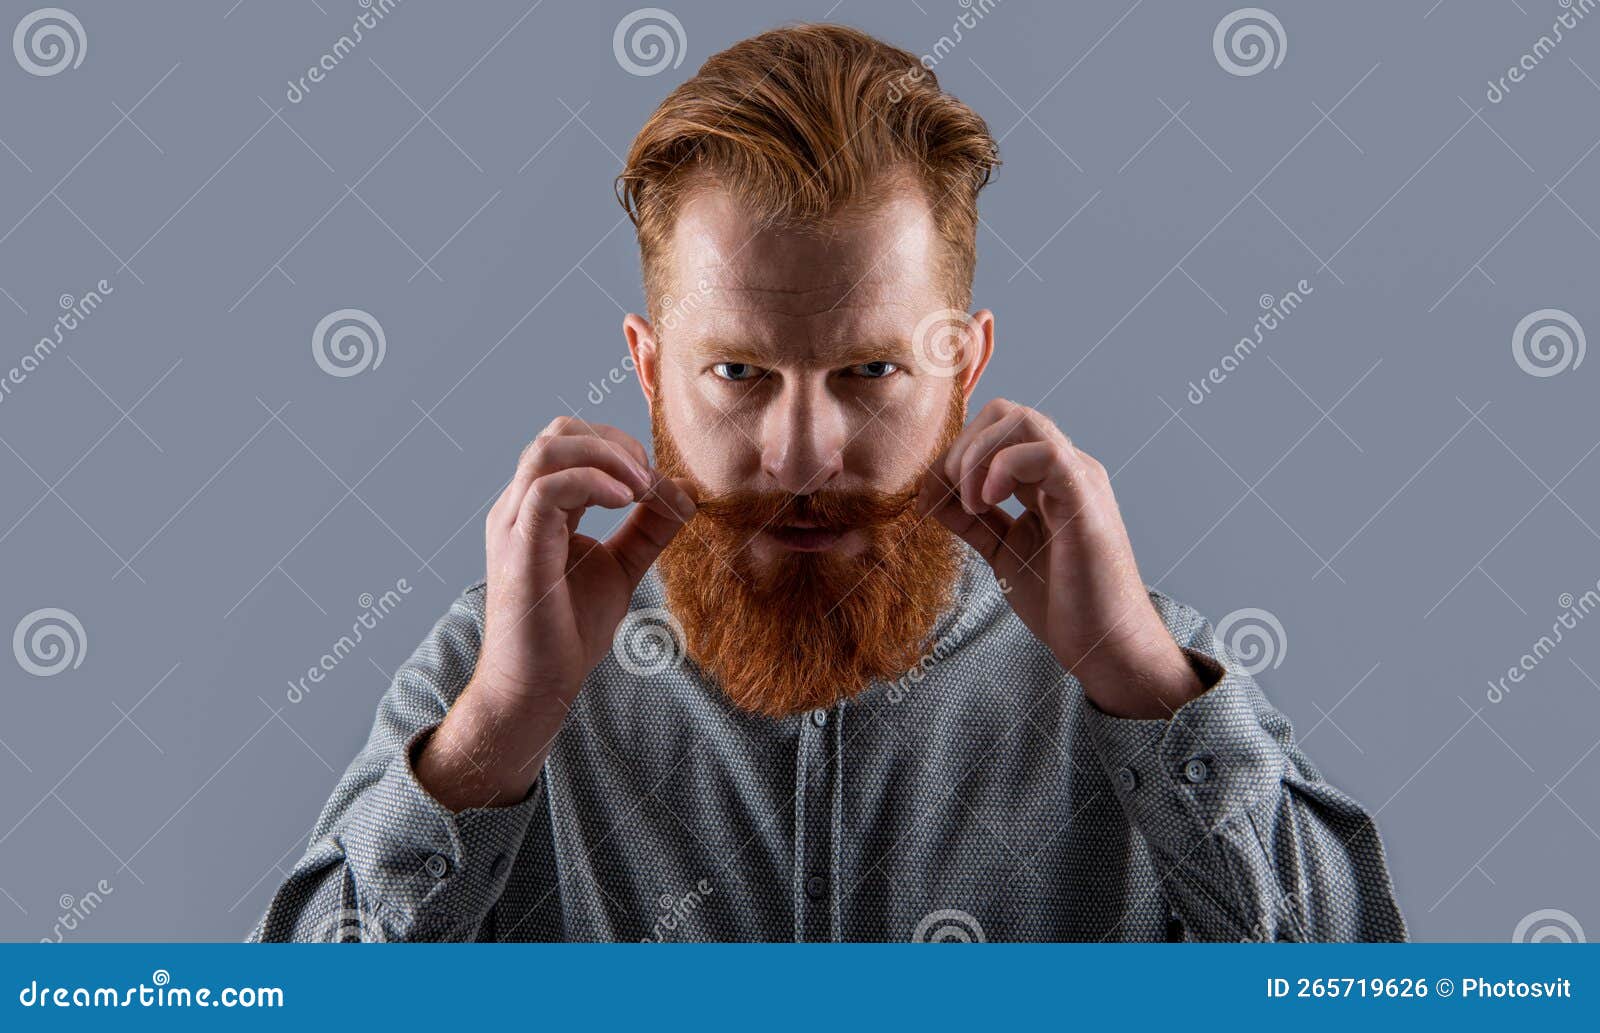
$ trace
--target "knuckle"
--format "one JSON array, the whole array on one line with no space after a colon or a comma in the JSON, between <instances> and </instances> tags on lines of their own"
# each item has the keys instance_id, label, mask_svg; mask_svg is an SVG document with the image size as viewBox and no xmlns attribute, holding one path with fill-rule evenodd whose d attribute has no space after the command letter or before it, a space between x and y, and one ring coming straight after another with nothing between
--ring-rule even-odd
<instances>
[{"instance_id":1,"label":"knuckle","mask_svg":"<svg viewBox=\"0 0 1600 1033\"><path fill-rule=\"evenodd\" d=\"M529 509L535 516L548 509L552 501L553 485L548 477L541 477L534 480L528 492Z\"/></svg>"},{"instance_id":2,"label":"knuckle","mask_svg":"<svg viewBox=\"0 0 1600 1033\"><path fill-rule=\"evenodd\" d=\"M529 465L536 475L549 472L552 464L552 439L547 437L541 437L530 446L527 457Z\"/></svg>"}]
</instances>

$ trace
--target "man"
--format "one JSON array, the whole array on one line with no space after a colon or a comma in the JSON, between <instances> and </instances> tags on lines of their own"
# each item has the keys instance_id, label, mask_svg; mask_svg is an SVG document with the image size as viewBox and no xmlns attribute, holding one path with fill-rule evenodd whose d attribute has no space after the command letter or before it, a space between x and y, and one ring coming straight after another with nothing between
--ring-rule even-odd
<instances>
[{"instance_id":1,"label":"man","mask_svg":"<svg viewBox=\"0 0 1600 1033\"><path fill-rule=\"evenodd\" d=\"M965 414L995 344L992 312L969 314L978 196L999 159L986 125L905 52L841 26L797 26L748 39L715 56L664 101L635 140L618 191L637 226L650 316L628 315L623 329L650 412L655 458L623 431L559 417L530 444L486 522L487 579L463 593L393 680L366 747L347 771L253 937L260 939L921 940L1403 939L1377 829L1357 804L1321 780L1274 709L1193 610L1143 585L1104 469L1041 413L1001 399ZM631 509L604 541L577 532L589 508Z\"/></svg>"}]
</instances>

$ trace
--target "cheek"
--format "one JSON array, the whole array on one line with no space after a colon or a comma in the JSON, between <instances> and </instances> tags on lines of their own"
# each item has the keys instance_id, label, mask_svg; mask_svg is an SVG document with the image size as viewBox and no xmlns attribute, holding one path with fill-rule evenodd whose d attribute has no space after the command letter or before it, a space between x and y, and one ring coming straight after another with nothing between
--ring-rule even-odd
<instances>
[{"instance_id":1,"label":"cheek","mask_svg":"<svg viewBox=\"0 0 1600 1033\"><path fill-rule=\"evenodd\" d=\"M760 457L752 441L752 433L739 425L737 411L730 411L727 403L717 403L699 383L680 381L665 393L663 407L666 429L684 463L695 478L703 484L717 491L733 490L741 486L760 466Z\"/></svg>"},{"instance_id":2,"label":"cheek","mask_svg":"<svg viewBox=\"0 0 1600 1033\"><path fill-rule=\"evenodd\" d=\"M852 428L853 438L846 452L846 466L855 474L874 481L898 483L919 472L933 456L940 445L950 418L950 382L926 383L925 379L891 401L873 407L876 416L867 415Z\"/></svg>"}]
</instances>

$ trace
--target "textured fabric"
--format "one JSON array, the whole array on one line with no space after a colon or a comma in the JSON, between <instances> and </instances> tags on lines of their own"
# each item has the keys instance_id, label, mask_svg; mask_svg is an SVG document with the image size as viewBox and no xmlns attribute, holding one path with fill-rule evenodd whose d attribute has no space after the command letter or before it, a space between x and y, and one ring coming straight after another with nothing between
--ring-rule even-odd
<instances>
[{"instance_id":1,"label":"textured fabric","mask_svg":"<svg viewBox=\"0 0 1600 1033\"><path fill-rule=\"evenodd\" d=\"M420 786L411 767L416 749L468 683L479 651L485 586L466 589L401 669L383 698L368 743L339 781L301 857L250 937L256 940L1157 940L1397 940L1406 937L1376 827L1358 804L1323 780L1293 740L1291 729L1194 610L1152 590L1159 613L1210 688L1167 720L1129 720L1103 714L1014 614L986 564L969 551L952 609L942 617L916 676L878 684L828 710L776 721L736 711L687 658L655 674L609 653L587 679L530 794L516 805L450 813ZM634 615L666 605L653 569L632 598Z\"/></svg>"}]
</instances>

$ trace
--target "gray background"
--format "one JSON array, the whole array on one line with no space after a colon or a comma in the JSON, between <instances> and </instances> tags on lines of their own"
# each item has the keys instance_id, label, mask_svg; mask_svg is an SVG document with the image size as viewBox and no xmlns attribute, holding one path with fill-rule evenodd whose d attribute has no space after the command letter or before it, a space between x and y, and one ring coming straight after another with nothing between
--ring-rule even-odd
<instances>
[{"instance_id":1,"label":"gray background","mask_svg":"<svg viewBox=\"0 0 1600 1033\"><path fill-rule=\"evenodd\" d=\"M107 278L115 293L0 405L0 637L41 606L69 609L85 628L80 664L45 678L0 652L0 938L49 937L66 903L106 882L113 890L71 939L241 938L292 861L336 776L361 743L389 674L482 566L481 519L528 437L570 411L647 436L646 412L633 386L586 398L625 355L619 320L641 306L635 246L610 185L633 133L667 90L718 48L783 21L833 18L929 53L963 9L951 0L670 3L685 33L682 65L642 77L620 67L611 36L633 2L403 3L296 105L285 86L331 48L360 10L352 0L140 4L72 1L89 41L81 66L39 78L0 49L0 372L51 331L60 298ZM979 393L1039 406L1109 467L1147 579L1213 617L1256 606L1282 622L1277 664L1258 676L1329 778L1377 811L1404 909L1417 938L1506 940L1523 915L1554 907L1599 928L1600 615L1581 625L1501 704L1484 693L1600 575L1597 358L1554 377L1529 376L1512 358L1512 329L1529 311L1560 307L1600 334L1595 272L1600 266L1600 12L1588 18L1497 105L1484 94L1561 11L1554 1L1271 3L1288 39L1281 65L1247 77L1222 70L1211 41L1231 2L1001 2L937 63L941 81L990 120L1006 164L983 199L977 302L998 312L998 351ZM351 306L372 312L387 332L384 362L353 377L331 377L312 359L311 331L325 314ZM1278 297L1304 277L1315 292L1203 405L1184 395L1254 324L1262 294ZM286 688L402 577L414 590L308 698L291 704ZM34 5L3 3L0 43Z\"/></svg>"}]
</instances>

